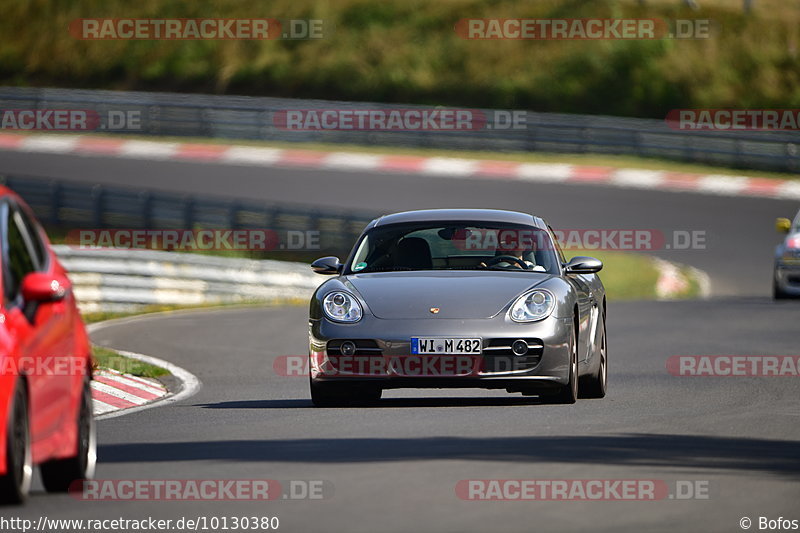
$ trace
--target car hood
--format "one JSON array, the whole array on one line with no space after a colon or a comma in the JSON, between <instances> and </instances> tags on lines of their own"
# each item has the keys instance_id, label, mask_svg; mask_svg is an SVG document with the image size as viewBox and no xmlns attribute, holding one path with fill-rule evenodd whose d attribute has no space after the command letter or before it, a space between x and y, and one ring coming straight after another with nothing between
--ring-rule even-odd
<instances>
[{"instance_id":1,"label":"car hood","mask_svg":"<svg viewBox=\"0 0 800 533\"><path fill-rule=\"evenodd\" d=\"M427 318L464 319L487 318L495 316L513 299L521 293L554 276L545 273L485 271L421 271L417 272L396 272L355 274L347 276L345 283L351 285L364 299L373 315L382 319L404 319ZM438 313L432 313L431 308L439 308Z\"/></svg>"}]
</instances>

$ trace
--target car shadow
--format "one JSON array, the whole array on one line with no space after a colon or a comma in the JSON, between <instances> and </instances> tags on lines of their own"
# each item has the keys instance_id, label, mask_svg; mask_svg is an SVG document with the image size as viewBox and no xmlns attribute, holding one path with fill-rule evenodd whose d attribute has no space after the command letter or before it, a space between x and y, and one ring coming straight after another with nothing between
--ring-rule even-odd
<instances>
[{"instance_id":1,"label":"car shadow","mask_svg":"<svg viewBox=\"0 0 800 533\"><path fill-rule=\"evenodd\" d=\"M488 407L495 406L499 407L525 405L546 405L543 401L537 397L511 396L507 397L435 397L413 398L385 398L368 406L339 407L345 409L353 408L362 409L412 407ZM300 408L312 408L313 406L310 399L280 399L278 400L244 400L202 404L197 404L194 406L208 409L277 409Z\"/></svg>"},{"instance_id":2,"label":"car shadow","mask_svg":"<svg viewBox=\"0 0 800 533\"><path fill-rule=\"evenodd\" d=\"M693 435L658 434L623 434L617 435L567 436L381 438L325 438L250 440L230 440L110 444L98 446L99 461L110 463L136 463L184 461L284 462L356 464L374 462L444 460L500 461L536 464L550 462L576 464L602 464L644 467L666 467L696 470L734 470L767 472L795 478L800 477L800 447L793 441Z\"/></svg>"}]
</instances>

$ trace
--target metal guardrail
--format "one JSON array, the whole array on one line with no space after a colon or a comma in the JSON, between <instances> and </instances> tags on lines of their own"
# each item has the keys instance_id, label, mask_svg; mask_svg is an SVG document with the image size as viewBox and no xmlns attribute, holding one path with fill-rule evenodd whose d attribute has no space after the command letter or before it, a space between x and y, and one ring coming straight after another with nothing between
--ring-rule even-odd
<instances>
[{"instance_id":1,"label":"metal guardrail","mask_svg":"<svg viewBox=\"0 0 800 533\"><path fill-rule=\"evenodd\" d=\"M796 133L713 131L692 132L670 129L663 120L526 112L524 116L524 127L519 129L503 129L494 121L495 111L483 110L488 120L487 127L472 131L290 131L275 126L274 113L292 109L432 109L428 106L420 106L251 97L158 93L0 87L0 109L83 109L96 111L102 115L110 111L139 111L141 126L136 133L151 135L337 143L474 150L617 154L651 157L734 167L795 172L800 170L800 137Z\"/></svg>"},{"instance_id":2,"label":"metal guardrail","mask_svg":"<svg viewBox=\"0 0 800 533\"><path fill-rule=\"evenodd\" d=\"M308 264L273 260L259 260L137 249L83 248L79 246L55 245L54 249L69 272L82 311L134 311L149 305L197 305L254 302L307 298L324 279L310 270ZM249 202L216 200L144 190L75 183L33 177L7 176L0 180L24 198L43 224L63 230L80 229L175 229L186 230L204 228L285 231L318 231L320 248L309 251L317 255L333 254L345 255L368 222L374 217L370 215L318 210L310 207L266 205Z\"/></svg>"},{"instance_id":3,"label":"metal guardrail","mask_svg":"<svg viewBox=\"0 0 800 533\"><path fill-rule=\"evenodd\" d=\"M28 203L42 223L50 227L65 229L143 229L150 230L171 229L190 230L203 228L233 230L270 230L278 234L294 231L318 231L319 253L346 255L366 225L374 218L374 214L348 211L320 210L312 206L263 204L243 200L223 200L137 189L67 182L38 177L20 176L0 177L0 182L10 187Z\"/></svg>"},{"instance_id":4,"label":"metal guardrail","mask_svg":"<svg viewBox=\"0 0 800 533\"><path fill-rule=\"evenodd\" d=\"M324 279L311 271L307 264L280 261L240 259L146 250L82 249L65 245L55 245L54 249L61 262L69 272L78 303L83 312L109 311L134 311L148 305L198 305L255 302L292 299L308 299L314 290Z\"/></svg>"}]
</instances>

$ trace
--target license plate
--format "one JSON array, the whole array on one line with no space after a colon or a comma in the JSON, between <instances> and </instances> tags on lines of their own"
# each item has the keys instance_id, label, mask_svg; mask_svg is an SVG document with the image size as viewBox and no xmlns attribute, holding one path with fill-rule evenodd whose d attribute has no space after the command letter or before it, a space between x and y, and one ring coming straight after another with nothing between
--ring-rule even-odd
<instances>
[{"instance_id":1,"label":"license plate","mask_svg":"<svg viewBox=\"0 0 800 533\"><path fill-rule=\"evenodd\" d=\"M440 354L444 355L477 354L481 354L481 339L477 338L453 338L431 337L415 337L411 339L411 353L414 355L429 355Z\"/></svg>"}]
</instances>

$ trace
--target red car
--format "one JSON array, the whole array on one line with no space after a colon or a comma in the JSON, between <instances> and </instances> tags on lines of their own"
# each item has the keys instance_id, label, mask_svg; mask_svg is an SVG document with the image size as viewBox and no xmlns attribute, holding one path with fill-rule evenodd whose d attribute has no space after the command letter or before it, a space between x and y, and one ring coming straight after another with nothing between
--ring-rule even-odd
<instances>
[{"instance_id":1,"label":"red car","mask_svg":"<svg viewBox=\"0 0 800 533\"><path fill-rule=\"evenodd\" d=\"M93 474L96 457L96 447L91 389L92 363L90 345L66 272L57 259L44 232L25 203L9 189L0 186L0 289L3 299L0 309L0 503L22 503L30 491L33 465L39 465L44 486L49 491L66 491L73 481L90 478Z\"/></svg>"}]
</instances>

